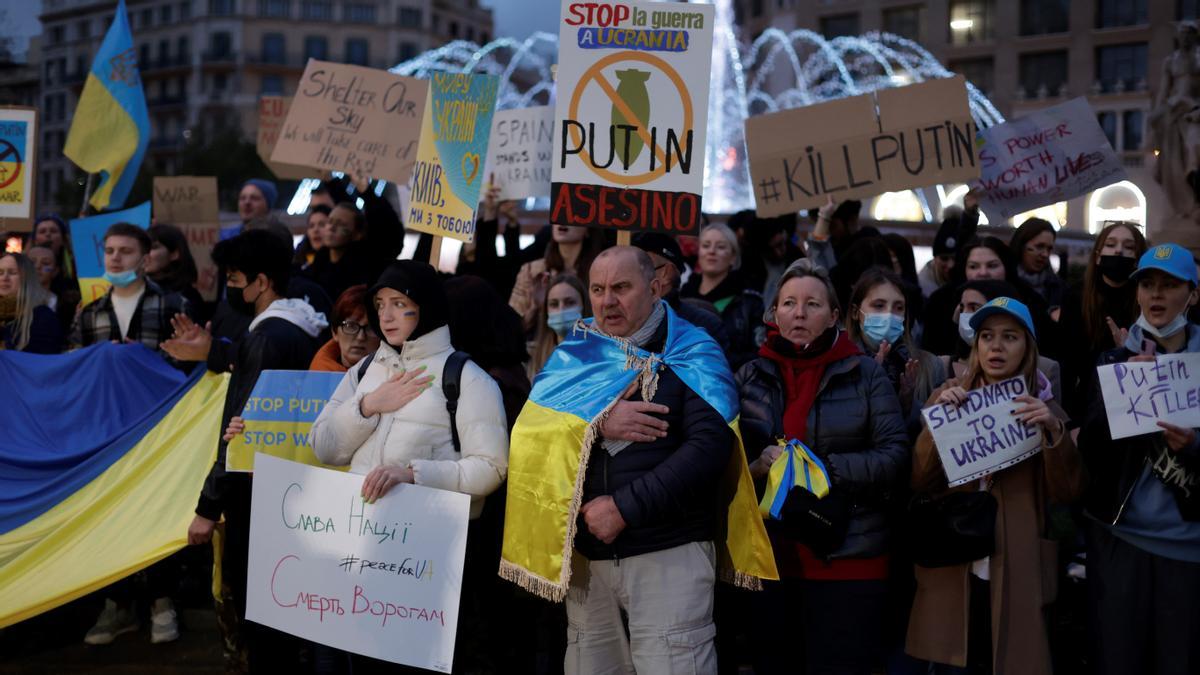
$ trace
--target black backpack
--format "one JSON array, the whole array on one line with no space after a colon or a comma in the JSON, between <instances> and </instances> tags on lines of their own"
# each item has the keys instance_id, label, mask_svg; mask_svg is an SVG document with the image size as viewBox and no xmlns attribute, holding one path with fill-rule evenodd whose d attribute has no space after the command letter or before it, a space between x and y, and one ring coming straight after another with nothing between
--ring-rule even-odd
<instances>
[{"instance_id":1,"label":"black backpack","mask_svg":"<svg viewBox=\"0 0 1200 675\"><path fill-rule=\"evenodd\" d=\"M442 375L442 389L446 402L446 408L449 415L452 440L455 451L461 454L461 444L456 422L456 415L461 388L461 377L464 366L471 358L466 352L454 351L445 363ZM375 354L373 352L362 359L358 367L358 375L360 383L364 376Z\"/></svg>"}]
</instances>

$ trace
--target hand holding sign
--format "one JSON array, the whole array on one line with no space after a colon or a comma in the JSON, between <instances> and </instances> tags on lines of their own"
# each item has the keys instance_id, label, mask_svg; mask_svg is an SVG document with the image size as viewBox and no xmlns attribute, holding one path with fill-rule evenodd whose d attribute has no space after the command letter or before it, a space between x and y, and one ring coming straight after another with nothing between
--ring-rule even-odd
<instances>
[{"instance_id":1,"label":"hand holding sign","mask_svg":"<svg viewBox=\"0 0 1200 675\"><path fill-rule=\"evenodd\" d=\"M390 489L397 485L404 483L411 484L415 482L413 470L408 467L386 466L380 466L371 470L363 480L361 496L366 503L373 504L381 497L387 494Z\"/></svg>"},{"instance_id":2,"label":"hand holding sign","mask_svg":"<svg viewBox=\"0 0 1200 675\"><path fill-rule=\"evenodd\" d=\"M228 426L222 438L227 443L231 442L232 440L245 431L245 424L243 418L239 416L232 417Z\"/></svg>"}]
</instances>

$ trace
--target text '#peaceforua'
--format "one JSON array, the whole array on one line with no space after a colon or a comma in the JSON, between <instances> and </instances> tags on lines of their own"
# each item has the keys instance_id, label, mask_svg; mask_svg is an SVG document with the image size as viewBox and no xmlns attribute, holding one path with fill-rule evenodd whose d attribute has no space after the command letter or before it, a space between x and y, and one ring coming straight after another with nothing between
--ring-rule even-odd
<instances>
[{"instance_id":1,"label":"text '#peaceforua'","mask_svg":"<svg viewBox=\"0 0 1200 675\"><path fill-rule=\"evenodd\" d=\"M297 589L297 579L289 573L303 562L299 556L290 554L282 557L276 564L271 576L270 589L272 599L277 606L316 614L319 622L324 622L325 618L340 618L362 616L375 617L384 628L391 618L409 622L431 624L446 627L445 609L411 606L401 600L372 598L362 586L354 584L349 604L343 598Z\"/></svg>"}]
</instances>

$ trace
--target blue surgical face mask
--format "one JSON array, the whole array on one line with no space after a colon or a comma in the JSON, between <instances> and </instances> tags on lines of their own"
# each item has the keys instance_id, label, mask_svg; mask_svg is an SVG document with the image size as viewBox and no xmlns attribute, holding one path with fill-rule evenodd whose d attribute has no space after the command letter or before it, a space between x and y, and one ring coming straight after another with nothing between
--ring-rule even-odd
<instances>
[{"instance_id":1,"label":"blue surgical face mask","mask_svg":"<svg viewBox=\"0 0 1200 675\"><path fill-rule=\"evenodd\" d=\"M135 282L138 277L137 269L132 269L117 273L111 273L106 270L103 276L104 279L117 288L124 288Z\"/></svg>"},{"instance_id":2,"label":"blue surgical face mask","mask_svg":"<svg viewBox=\"0 0 1200 675\"><path fill-rule=\"evenodd\" d=\"M904 318L891 313L864 313L862 327L864 339L872 349L876 349L885 341L894 346L903 334L904 328Z\"/></svg>"},{"instance_id":3,"label":"blue surgical face mask","mask_svg":"<svg viewBox=\"0 0 1200 675\"><path fill-rule=\"evenodd\" d=\"M1140 315L1135 324L1142 328L1143 332L1160 339L1164 339L1169 338L1183 330L1188 325L1188 320L1186 312L1179 315L1173 320L1165 326L1161 328L1156 328L1149 323L1144 314Z\"/></svg>"},{"instance_id":4,"label":"blue surgical face mask","mask_svg":"<svg viewBox=\"0 0 1200 675\"><path fill-rule=\"evenodd\" d=\"M577 321L582 318L582 311L578 308L570 308L561 311L548 313L547 320L547 326L557 334L562 339L566 334Z\"/></svg>"},{"instance_id":5,"label":"blue surgical face mask","mask_svg":"<svg viewBox=\"0 0 1200 675\"><path fill-rule=\"evenodd\" d=\"M958 332L961 339L968 345L973 345L975 335L975 331L970 325L971 318L974 316L975 312L961 312L958 323Z\"/></svg>"}]
</instances>

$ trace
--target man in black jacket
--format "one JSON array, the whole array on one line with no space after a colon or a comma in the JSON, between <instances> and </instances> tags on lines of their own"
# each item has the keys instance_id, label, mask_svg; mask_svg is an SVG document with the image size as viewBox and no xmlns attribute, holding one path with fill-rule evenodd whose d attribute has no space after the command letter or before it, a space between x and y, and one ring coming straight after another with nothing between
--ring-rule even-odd
<instances>
[{"instance_id":1,"label":"man in black jacket","mask_svg":"<svg viewBox=\"0 0 1200 675\"><path fill-rule=\"evenodd\" d=\"M634 388L609 411L591 453L584 482L570 589L566 601L569 626L567 673L628 672L651 674L674 672L716 673L712 611L715 574L714 541L718 522L718 484L734 446L734 434L721 415L666 365L642 377L654 377L657 381ZM617 247L600 254L591 267L589 292L595 318L594 329L652 352L662 352L667 339L666 306L656 297L660 284L648 254L632 247ZM622 609L628 615L628 638L621 617ZM642 400L641 391L654 391L650 401Z\"/></svg>"},{"instance_id":2,"label":"man in black jacket","mask_svg":"<svg viewBox=\"0 0 1200 675\"><path fill-rule=\"evenodd\" d=\"M213 261L227 271L226 297L232 310L251 317L248 333L235 343L233 366L223 411L221 429L227 429L231 418L241 414L262 370L306 370L320 345L316 337L327 327L327 320L303 300L286 298L292 253L289 245L267 230L252 230L220 243L213 251ZM247 566L251 494L251 475L225 472L227 439L219 442L217 458L205 482L188 535L189 544L206 544L211 538L216 523L224 514L226 522L222 577L231 590L239 621L245 617ZM279 633L253 624L242 624L242 632L251 631L254 639L246 639L252 672L277 667L296 655ZM164 344L165 351L184 349L207 351L213 337L193 324L186 335L180 335Z\"/></svg>"}]
</instances>

